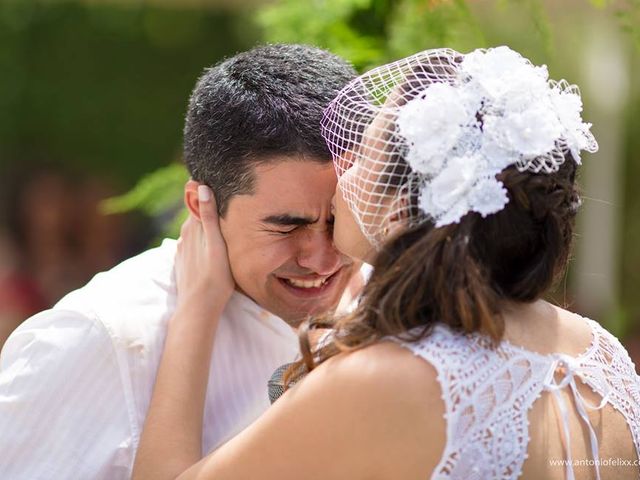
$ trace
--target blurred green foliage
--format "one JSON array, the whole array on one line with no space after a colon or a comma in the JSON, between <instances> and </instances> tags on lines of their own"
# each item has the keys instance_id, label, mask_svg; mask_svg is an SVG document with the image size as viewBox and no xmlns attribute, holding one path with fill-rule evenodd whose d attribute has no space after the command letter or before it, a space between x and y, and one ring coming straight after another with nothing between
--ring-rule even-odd
<instances>
[{"instance_id":1,"label":"blurred green foliage","mask_svg":"<svg viewBox=\"0 0 640 480\"><path fill-rule=\"evenodd\" d=\"M175 238L179 235L181 223L186 219L187 212L182 203L184 185L189 178L188 173L182 163L172 163L169 165L158 169L142 178L133 189L123 195L106 200L102 204L102 211L107 214L126 212L134 210L139 210L148 215L154 217L167 216L165 231L161 234Z\"/></svg>"},{"instance_id":2,"label":"blurred green foliage","mask_svg":"<svg viewBox=\"0 0 640 480\"><path fill-rule=\"evenodd\" d=\"M518 26L518 35L529 45L549 56L553 54L553 29L549 18L548 5L553 3L540 0L349 0L312 0L305 2L294 0L278 0L260 9L256 17L264 32L264 40L272 42L301 42L322 46L348 59L361 70L426 49L445 46L462 51L493 45L489 38L495 33L508 31L511 23ZM618 17L621 26L630 33L640 47L640 0L583 0L584 8L595 7ZM492 17L501 16L506 12L509 20L496 30Z\"/></svg>"},{"instance_id":3,"label":"blurred green foliage","mask_svg":"<svg viewBox=\"0 0 640 480\"><path fill-rule=\"evenodd\" d=\"M257 32L241 28L243 18L236 13L150 7L139 1L135 6L100 5L29 0L1 0L0 6L0 169L19 160L22 169L32 164L48 163L108 177L120 186L130 186L144 174L179 157L184 113L189 94L197 77L204 67L212 64L222 57L245 49L256 40Z\"/></svg>"},{"instance_id":4,"label":"blurred green foliage","mask_svg":"<svg viewBox=\"0 0 640 480\"><path fill-rule=\"evenodd\" d=\"M640 296L636 290L640 285L640 232L640 192L638 188L638 180L640 176L640 137L638 128L640 123L640 94L629 103L626 113L626 154L627 160L621 178L621 188L625 193L624 206L621 210L622 241L620 247L621 256L620 260L621 272L620 278L621 298L621 307L625 328L629 329L632 324L640 334ZM636 72L635 79L640 73Z\"/></svg>"},{"instance_id":5,"label":"blurred green foliage","mask_svg":"<svg viewBox=\"0 0 640 480\"><path fill-rule=\"evenodd\" d=\"M175 207L174 199L182 197L184 184L189 178L188 173L181 163L173 163L151 173L138 182L135 191L131 191L123 195L104 201L102 207L104 213L109 214L135 209L139 209L151 216L157 216ZM163 192L162 196L157 194Z\"/></svg>"},{"instance_id":6,"label":"blurred green foliage","mask_svg":"<svg viewBox=\"0 0 640 480\"><path fill-rule=\"evenodd\" d=\"M386 22L393 0L313 0L306 2L291 0L281 0L265 7L259 11L256 17L258 23L263 28L264 40L270 42L307 43L324 47L350 60L357 66L364 66L383 58Z\"/></svg>"},{"instance_id":7,"label":"blurred green foliage","mask_svg":"<svg viewBox=\"0 0 640 480\"><path fill-rule=\"evenodd\" d=\"M328 49L348 59L361 70L425 49L444 45L463 50L485 46L486 42L482 30L465 0L316 0L309 2L299 2L295 0L281 0L263 8L257 15L257 21L263 27L265 40L275 42L298 42L315 44Z\"/></svg>"}]
</instances>

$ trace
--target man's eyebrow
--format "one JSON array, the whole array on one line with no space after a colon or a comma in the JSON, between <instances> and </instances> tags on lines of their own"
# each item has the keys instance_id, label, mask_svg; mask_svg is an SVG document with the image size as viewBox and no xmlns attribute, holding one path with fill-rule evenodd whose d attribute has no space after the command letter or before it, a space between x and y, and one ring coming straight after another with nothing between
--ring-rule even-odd
<instances>
[{"instance_id":1,"label":"man's eyebrow","mask_svg":"<svg viewBox=\"0 0 640 480\"><path fill-rule=\"evenodd\" d=\"M315 223L320 219L317 218L305 217L288 214L280 214L276 215L272 215L262 218L260 222L280 226L290 226L294 225L299 226L311 225Z\"/></svg>"}]
</instances>

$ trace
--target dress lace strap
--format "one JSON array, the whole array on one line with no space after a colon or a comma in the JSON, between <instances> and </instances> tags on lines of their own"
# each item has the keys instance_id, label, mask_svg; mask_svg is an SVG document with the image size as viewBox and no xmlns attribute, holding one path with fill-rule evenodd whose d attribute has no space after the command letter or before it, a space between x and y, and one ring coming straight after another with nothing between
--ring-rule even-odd
<instances>
[{"instance_id":1,"label":"dress lace strap","mask_svg":"<svg viewBox=\"0 0 640 480\"><path fill-rule=\"evenodd\" d=\"M554 406L559 412L560 434L566 454L566 479L575 480L570 443L570 412L568 395L574 399L576 413L589 430L590 448L596 469L596 478L601 479L598 438L587 414L591 410L599 410L609 405L624 416L633 436L636 451L640 454L640 379L631 360L619 341L595 322L589 320L593 335L592 342L588 349L576 357L563 354L542 355L511 344L505 340L495 349L489 339L479 334L463 334L443 325L436 325L429 336L417 342L394 340L428 362L437 370L447 425L446 445L440 461L432 474L432 480L482 480L486 479L515 480L521 475L526 458L529 439L528 413L544 390L552 395ZM577 378L601 397L601 401L593 403L582 397Z\"/></svg>"},{"instance_id":2,"label":"dress lace strap","mask_svg":"<svg viewBox=\"0 0 640 480\"><path fill-rule=\"evenodd\" d=\"M571 451L568 409L565 401L560 391L568 386L573 395L577 410L582 420L589 429L591 451L595 467L597 480L601 480L599 466L599 448L596 435L587 414L587 410L600 410L609 402L609 391L604 395L599 405L592 405L586 401L578 389L575 380L576 375L580 376L581 366L577 358L557 353L556 358L550 366L543 384L543 389L553 394L562 421L564 446L566 451L566 480L575 480ZM558 372L562 372L563 376L559 381L555 379Z\"/></svg>"}]
</instances>

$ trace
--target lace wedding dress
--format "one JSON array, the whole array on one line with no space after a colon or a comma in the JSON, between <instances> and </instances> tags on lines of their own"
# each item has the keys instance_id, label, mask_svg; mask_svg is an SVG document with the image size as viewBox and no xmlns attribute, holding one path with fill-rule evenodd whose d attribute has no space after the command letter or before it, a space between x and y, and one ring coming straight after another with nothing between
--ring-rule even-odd
<instances>
[{"instance_id":1,"label":"lace wedding dress","mask_svg":"<svg viewBox=\"0 0 640 480\"><path fill-rule=\"evenodd\" d=\"M629 356L617 339L594 321L588 320L592 333L592 342L588 349L577 357L561 354L542 355L502 341L497 348L492 348L489 339L479 334L465 335L441 325L436 326L431 335L417 343L397 342L430 363L436 369L446 410L447 440L442 457L431 478L475 480L498 479L517 479L520 475L526 458L529 439L528 413L534 402L545 392L550 392L557 403L561 419L567 456L566 479L574 479L571 463L568 406L560 392L564 389L570 389L578 413L589 429L593 460L599 459L597 438L586 413L588 409L599 409L609 404L623 415L630 429L637 452L640 452L640 379ZM603 398L599 405L591 405L581 396L576 384L579 378ZM596 476L601 478L597 467Z\"/></svg>"}]
</instances>

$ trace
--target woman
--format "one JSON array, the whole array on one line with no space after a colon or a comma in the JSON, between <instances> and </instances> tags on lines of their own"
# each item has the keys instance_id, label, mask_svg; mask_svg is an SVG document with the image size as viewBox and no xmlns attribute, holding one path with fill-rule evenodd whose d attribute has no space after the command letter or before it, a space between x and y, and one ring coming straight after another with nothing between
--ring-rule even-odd
<instances>
[{"instance_id":1,"label":"woman","mask_svg":"<svg viewBox=\"0 0 640 480\"><path fill-rule=\"evenodd\" d=\"M335 320L334 335L312 353L303 347L303 360L288 372L289 389L260 419L231 441L201 460L201 426L207 367L216 330L210 312L219 312L234 287L229 272L219 271L228 288L211 290L209 272L226 257L210 190L202 186L198 221L190 219L183 228L178 270L179 308L171 322L156 388L134 468L134 478L289 479L484 479L637 478L640 441L640 381L622 345L597 324L541 299L566 268L579 199L574 180L581 150L595 151L598 146L580 117L581 101L576 87L547 80L546 67L536 67L505 46L463 55L450 50L427 51L374 70L349 83L327 110L322 129L333 154L339 178L335 204L335 243L343 252L374 264L374 271L353 314Z\"/></svg>"}]
</instances>

